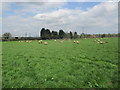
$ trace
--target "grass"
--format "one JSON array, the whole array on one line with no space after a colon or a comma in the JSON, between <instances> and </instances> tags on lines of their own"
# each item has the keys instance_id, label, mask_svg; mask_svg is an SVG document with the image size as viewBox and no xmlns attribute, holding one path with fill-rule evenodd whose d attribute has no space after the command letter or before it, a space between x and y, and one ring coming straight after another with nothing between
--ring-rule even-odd
<instances>
[{"instance_id":1,"label":"grass","mask_svg":"<svg viewBox=\"0 0 120 90\"><path fill-rule=\"evenodd\" d=\"M56 42L53 40L47 40L48 44L49 45L38 44L36 40L31 43L22 42L14 41L6 42L2 42L2 75L3 85L2 83L3 88L117 88L118 86L118 56L118 38L105 38L100 40L109 42L102 45L103 44L97 44L96 42L92 42L96 39L77 39L81 42L78 44L73 43L73 40L66 40L62 43L61 44L58 39Z\"/></svg>"}]
</instances>

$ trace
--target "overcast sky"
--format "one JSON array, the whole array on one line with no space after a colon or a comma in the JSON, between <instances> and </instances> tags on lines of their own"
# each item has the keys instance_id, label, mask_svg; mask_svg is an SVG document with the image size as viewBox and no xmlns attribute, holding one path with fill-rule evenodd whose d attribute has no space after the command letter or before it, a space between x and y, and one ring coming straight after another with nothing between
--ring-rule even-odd
<instances>
[{"instance_id":1,"label":"overcast sky","mask_svg":"<svg viewBox=\"0 0 120 90\"><path fill-rule=\"evenodd\" d=\"M72 31L75 32L75 31L79 33L77 34L81 34L83 31L84 28L84 33L90 34L103 33L117 33L118 31L118 3L116 2L15 2L3 2L2 7L2 16L0 13L0 21L2 18L2 33L8 32L12 33L13 36L25 36L25 33L32 36L39 36L39 32L43 27L48 29L57 31L61 29L62 29L66 32Z\"/></svg>"}]
</instances>

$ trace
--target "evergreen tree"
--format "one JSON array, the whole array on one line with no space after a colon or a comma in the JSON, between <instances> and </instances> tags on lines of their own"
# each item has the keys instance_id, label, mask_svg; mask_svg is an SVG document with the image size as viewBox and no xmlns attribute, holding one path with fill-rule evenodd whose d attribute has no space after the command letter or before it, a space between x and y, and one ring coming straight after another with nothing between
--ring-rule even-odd
<instances>
[{"instance_id":1,"label":"evergreen tree","mask_svg":"<svg viewBox=\"0 0 120 90\"><path fill-rule=\"evenodd\" d=\"M70 32L70 38L73 39L73 35L71 31Z\"/></svg>"},{"instance_id":2,"label":"evergreen tree","mask_svg":"<svg viewBox=\"0 0 120 90\"><path fill-rule=\"evenodd\" d=\"M76 31L74 34L74 38L75 40L78 36Z\"/></svg>"},{"instance_id":3,"label":"evergreen tree","mask_svg":"<svg viewBox=\"0 0 120 90\"><path fill-rule=\"evenodd\" d=\"M47 39L51 39L51 33L49 29L46 29L45 32L45 38Z\"/></svg>"},{"instance_id":4,"label":"evergreen tree","mask_svg":"<svg viewBox=\"0 0 120 90\"><path fill-rule=\"evenodd\" d=\"M40 33L41 37L41 39L45 39L45 28L42 28Z\"/></svg>"},{"instance_id":5,"label":"evergreen tree","mask_svg":"<svg viewBox=\"0 0 120 90\"><path fill-rule=\"evenodd\" d=\"M65 32L63 30L59 30L59 38L62 39L65 37Z\"/></svg>"}]
</instances>

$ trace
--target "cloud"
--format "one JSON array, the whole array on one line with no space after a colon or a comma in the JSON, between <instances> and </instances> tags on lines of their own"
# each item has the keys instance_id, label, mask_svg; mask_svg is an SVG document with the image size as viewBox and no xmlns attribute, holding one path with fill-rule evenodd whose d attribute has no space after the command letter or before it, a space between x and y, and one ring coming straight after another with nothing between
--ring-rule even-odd
<instances>
[{"instance_id":1,"label":"cloud","mask_svg":"<svg viewBox=\"0 0 120 90\"><path fill-rule=\"evenodd\" d=\"M88 11L77 10L76 8L76 10L64 9L60 9L56 11L45 13L35 15L34 18L42 21L47 23L47 21L51 22L51 24L54 24L59 27L64 26L64 23L67 27L68 28L62 27L67 31L69 31L69 29L74 31L75 30L79 32L81 28L81 27L85 27L87 32L90 33L107 33L111 32L112 33L116 33L117 31L117 18L118 20L117 15L118 15L117 12L117 3L109 2L105 2L107 3L102 3L93 7L88 9ZM99 30L96 30L97 29Z\"/></svg>"},{"instance_id":2,"label":"cloud","mask_svg":"<svg viewBox=\"0 0 120 90\"><path fill-rule=\"evenodd\" d=\"M75 9L61 8L53 10L48 10L44 12L37 13L36 15L28 17L22 17L21 14L23 13L20 13L16 15L10 16L6 18L3 18L3 33L6 32L11 32L13 35L24 36L26 32L29 33L30 33L34 36L38 36L39 34L40 29L44 27L47 28L49 28L51 30L58 30L62 29L66 32L73 31L77 31L79 34L82 33L82 27L84 27L85 33L117 33L118 31L118 16L117 18L118 12L118 7L117 3L109 2L103 2L105 3L101 3L91 8L90 8L86 11L84 11L80 9ZM30 7L31 5L26 3L26 8ZM34 3L34 9L35 8L40 5L35 5L37 3ZM25 9L32 12L35 10L31 11L31 7L30 9ZM25 10L24 12L26 12Z\"/></svg>"},{"instance_id":3,"label":"cloud","mask_svg":"<svg viewBox=\"0 0 120 90\"><path fill-rule=\"evenodd\" d=\"M109 2L115 1L113 2L118 2L120 0L0 0L3 2L106 2L111 1Z\"/></svg>"},{"instance_id":4,"label":"cloud","mask_svg":"<svg viewBox=\"0 0 120 90\"><path fill-rule=\"evenodd\" d=\"M6 2L8 3L3 3L3 10L6 11L12 11L13 12L17 15L25 16L25 15L29 16L28 13L33 15L38 13L50 11L57 9L63 8L61 7L63 6L67 3L65 2L16 2L10 3L12 2ZM12 5L14 5L14 10L12 7L11 9ZM18 8L20 9L18 11L17 7ZM16 6L17 8L15 8Z\"/></svg>"},{"instance_id":5,"label":"cloud","mask_svg":"<svg viewBox=\"0 0 120 90\"><path fill-rule=\"evenodd\" d=\"M57 19L64 17L65 17L71 14L71 10L67 9L59 9L59 10L51 12L39 14L35 15L34 18L44 20L55 19L59 18Z\"/></svg>"}]
</instances>

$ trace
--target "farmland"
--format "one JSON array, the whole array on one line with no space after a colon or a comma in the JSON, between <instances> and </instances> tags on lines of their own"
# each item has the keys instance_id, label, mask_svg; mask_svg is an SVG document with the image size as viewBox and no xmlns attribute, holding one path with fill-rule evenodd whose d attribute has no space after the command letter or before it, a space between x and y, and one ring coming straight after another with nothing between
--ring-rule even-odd
<instances>
[{"instance_id":1,"label":"farmland","mask_svg":"<svg viewBox=\"0 0 120 90\"><path fill-rule=\"evenodd\" d=\"M5 88L116 88L118 83L117 84L118 66L118 38L104 38L99 40L105 41L109 42L104 44L99 44L95 42L94 43L95 38L91 38L89 39L79 39L77 40L81 42L79 44L73 43L73 40L66 40L62 43L61 44L60 40L53 41L55 40L44 40L48 42L48 45L40 44L39 45L37 41L32 41L31 43L14 41L2 42L2 87Z\"/></svg>"}]
</instances>

